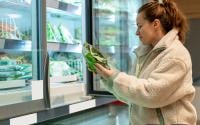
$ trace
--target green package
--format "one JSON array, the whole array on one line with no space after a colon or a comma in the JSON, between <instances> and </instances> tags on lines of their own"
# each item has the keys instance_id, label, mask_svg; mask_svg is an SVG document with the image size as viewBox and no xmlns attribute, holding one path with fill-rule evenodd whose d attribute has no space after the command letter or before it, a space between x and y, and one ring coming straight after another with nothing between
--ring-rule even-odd
<instances>
[{"instance_id":1,"label":"green package","mask_svg":"<svg viewBox=\"0 0 200 125\"><path fill-rule=\"evenodd\" d=\"M105 68L110 69L108 65L108 61L107 60L103 55L104 54L102 54L95 48L90 44L86 42L86 43L83 44L83 47L82 52L84 57L86 61L87 67L88 65L88 70L94 72L96 71L95 67L95 63L98 63L105 67Z\"/></svg>"}]
</instances>

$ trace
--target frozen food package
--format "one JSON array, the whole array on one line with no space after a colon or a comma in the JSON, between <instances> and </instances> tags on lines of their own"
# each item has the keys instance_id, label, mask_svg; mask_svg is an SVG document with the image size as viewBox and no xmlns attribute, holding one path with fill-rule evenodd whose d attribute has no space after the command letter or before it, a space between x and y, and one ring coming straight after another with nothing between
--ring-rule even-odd
<instances>
[{"instance_id":1,"label":"frozen food package","mask_svg":"<svg viewBox=\"0 0 200 125\"><path fill-rule=\"evenodd\" d=\"M110 67L109 67L107 58L105 58L105 57L99 50L95 48L90 44L86 42L83 44L82 53L85 59L86 63L88 67L88 70L94 72L96 71L95 67L95 63L98 63L105 67L105 68L110 69Z\"/></svg>"}]
</instances>

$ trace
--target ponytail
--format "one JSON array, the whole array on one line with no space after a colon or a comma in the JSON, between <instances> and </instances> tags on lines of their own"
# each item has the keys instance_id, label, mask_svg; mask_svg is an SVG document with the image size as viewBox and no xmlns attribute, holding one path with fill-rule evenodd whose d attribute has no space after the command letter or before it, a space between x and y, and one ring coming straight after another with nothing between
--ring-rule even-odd
<instances>
[{"instance_id":1,"label":"ponytail","mask_svg":"<svg viewBox=\"0 0 200 125\"><path fill-rule=\"evenodd\" d=\"M153 0L155 1L144 4L142 7L139 8L138 13L143 12L144 12L145 18L146 19L151 22L152 22L156 19L159 19L163 28L166 32L168 32L174 28L176 28L178 31L178 35L181 42L184 43L185 41L186 34L188 30L188 25L187 20L185 16L178 8L175 2L171 0Z\"/></svg>"}]
</instances>

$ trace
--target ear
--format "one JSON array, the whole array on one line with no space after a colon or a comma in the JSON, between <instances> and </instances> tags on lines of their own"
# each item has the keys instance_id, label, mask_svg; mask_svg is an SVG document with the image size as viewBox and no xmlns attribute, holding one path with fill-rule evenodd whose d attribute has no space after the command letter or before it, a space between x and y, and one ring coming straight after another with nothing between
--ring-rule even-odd
<instances>
[{"instance_id":1,"label":"ear","mask_svg":"<svg viewBox=\"0 0 200 125\"><path fill-rule=\"evenodd\" d=\"M156 29L160 27L161 25L161 23L159 19L155 19L153 22L154 29L155 27Z\"/></svg>"}]
</instances>

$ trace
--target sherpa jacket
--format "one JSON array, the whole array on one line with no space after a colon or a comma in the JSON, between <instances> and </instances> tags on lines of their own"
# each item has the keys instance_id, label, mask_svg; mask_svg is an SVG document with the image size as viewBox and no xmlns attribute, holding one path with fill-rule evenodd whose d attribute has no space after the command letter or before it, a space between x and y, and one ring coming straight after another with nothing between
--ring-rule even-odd
<instances>
[{"instance_id":1,"label":"sherpa jacket","mask_svg":"<svg viewBox=\"0 0 200 125\"><path fill-rule=\"evenodd\" d=\"M192 84L192 67L191 58L189 53L182 43L178 40L177 30L173 29L166 34L156 45L153 49L149 46L141 46L137 48L135 52L137 56L137 64L132 66L136 70L130 74L125 73L116 71L113 76L112 76L106 80L102 80L102 84L104 85L106 89L112 93L120 100L128 104L129 106L129 110L130 124L133 125L161 124L157 115L156 108L160 108L162 115L164 119L165 125L177 124L186 125L196 125L197 116L196 111L194 107L191 103L194 97L195 93L195 89Z\"/></svg>"}]
</instances>

